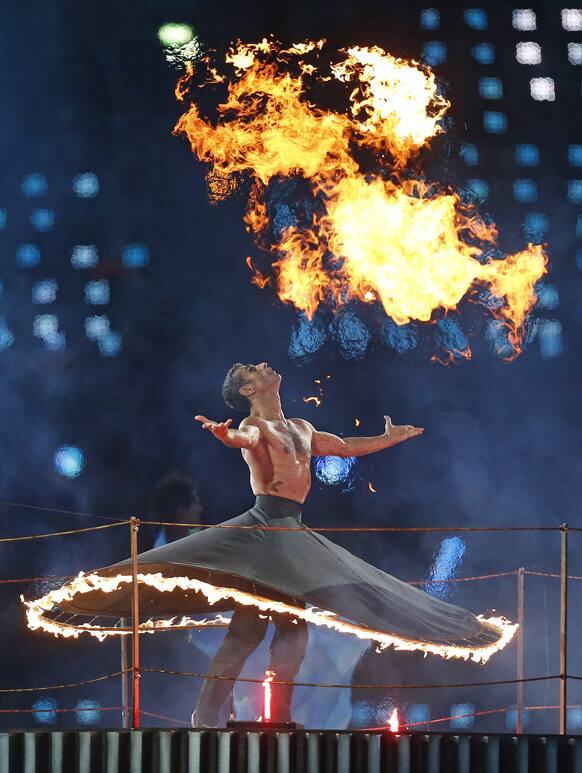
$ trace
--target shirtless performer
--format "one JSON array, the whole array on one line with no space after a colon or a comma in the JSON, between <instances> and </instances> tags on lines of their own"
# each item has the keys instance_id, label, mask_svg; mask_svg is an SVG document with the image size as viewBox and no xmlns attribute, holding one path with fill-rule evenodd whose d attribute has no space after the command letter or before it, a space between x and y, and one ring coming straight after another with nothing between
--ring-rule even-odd
<instances>
[{"instance_id":1,"label":"shirtless performer","mask_svg":"<svg viewBox=\"0 0 582 773\"><path fill-rule=\"evenodd\" d=\"M232 419L217 423L200 414L195 417L212 435L228 447L241 449L242 455L250 470L250 483L258 504L268 511L271 518L290 514L289 508L294 509L297 518L311 487L311 456L330 456L349 457L360 456L385 449L423 433L423 429L408 425L393 426L389 416L385 416L385 431L379 436L341 438L330 433L318 431L306 419L285 419L280 400L279 389L282 377L265 362L254 365L234 364L227 374L221 391L225 401L233 409L250 412L237 429L231 428ZM246 660L261 642L266 632L269 618L253 607L237 605L227 634L210 668L213 675L238 677ZM307 625L286 615L271 614L275 630L270 649L271 657L269 669L275 673L277 680L292 682L295 678L305 654L307 643ZM198 705L192 716L193 727L216 726L219 712L232 689L233 682L208 678L203 685ZM273 710L273 721L289 722L293 687L277 686Z\"/></svg>"}]
</instances>

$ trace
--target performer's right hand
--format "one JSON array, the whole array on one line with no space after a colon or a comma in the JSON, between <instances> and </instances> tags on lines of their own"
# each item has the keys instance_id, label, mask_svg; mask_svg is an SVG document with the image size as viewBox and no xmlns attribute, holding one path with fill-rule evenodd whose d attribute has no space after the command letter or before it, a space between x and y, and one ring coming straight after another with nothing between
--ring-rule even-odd
<instances>
[{"instance_id":1,"label":"performer's right hand","mask_svg":"<svg viewBox=\"0 0 582 773\"><path fill-rule=\"evenodd\" d=\"M215 422L202 415L196 415L195 419L202 423L202 428L209 430L218 440L223 440L227 437L229 428L233 420L231 419L221 422Z\"/></svg>"}]
</instances>

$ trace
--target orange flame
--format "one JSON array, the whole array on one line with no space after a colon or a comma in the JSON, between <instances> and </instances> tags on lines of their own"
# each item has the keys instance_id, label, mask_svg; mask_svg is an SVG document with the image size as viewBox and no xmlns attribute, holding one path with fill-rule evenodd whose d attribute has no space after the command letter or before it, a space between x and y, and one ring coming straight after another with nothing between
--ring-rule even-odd
<instances>
[{"instance_id":1,"label":"orange flame","mask_svg":"<svg viewBox=\"0 0 582 773\"><path fill-rule=\"evenodd\" d=\"M186 135L197 158L212 165L223 179L246 173L255 184L244 220L261 247L273 253L273 280L280 299L312 317L321 303L338 307L355 298L365 303L381 303L387 315L400 325L415 320L429 322L437 309L450 310L484 285L502 302L493 312L507 326L509 339L518 354L521 346L521 325L536 301L534 285L547 270L547 260L541 245L532 245L504 260L489 260L483 251L497 240L496 226L485 223L474 207L463 205L457 192L441 190L398 173L415 154L443 130L441 121L450 104L439 92L433 72L412 60L397 59L378 47L353 47L340 52L340 59L323 75L321 66L306 63L305 57L319 55L325 41L300 43L284 49L270 39L254 43L238 43L231 47L224 60L235 72L227 79L227 98L217 106L218 120L213 125L193 103L177 122L174 132ZM274 236L265 200L266 186L276 176L301 176L310 182L313 195L326 209L301 226L290 225ZM307 78L347 83L352 89L344 112L329 111L310 103L305 94ZM369 151L385 170L366 174L354 156L355 147ZM256 283L264 287L265 277L257 272Z\"/></svg>"},{"instance_id":2,"label":"orange flame","mask_svg":"<svg viewBox=\"0 0 582 773\"><path fill-rule=\"evenodd\" d=\"M303 400L304 403L309 403L311 402L315 404L318 408L321 404L322 400L322 398L318 396L310 396L308 397L304 397Z\"/></svg>"},{"instance_id":3,"label":"orange flame","mask_svg":"<svg viewBox=\"0 0 582 773\"><path fill-rule=\"evenodd\" d=\"M265 674L266 677L262 684L264 693L264 710L263 715L266 722L271 721L271 708L272 688L271 683L276 673L272 671L266 671Z\"/></svg>"},{"instance_id":4,"label":"orange flame","mask_svg":"<svg viewBox=\"0 0 582 773\"><path fill-rule=\"evenodd\" d=\"M390 732L394 733L398 733L399 729L399 722L398 711L396 707L395 707L388 721L388 725Z\"/></svg>"},{"instance_id":5,"label":"orange flame","mask_svg":"<svg viewBox=\"0 0 582 773\"><path fill-rule=\"evenodd\" d=\"M227 598L245 606L253 606L263 613L286 614L316 625L322 626L366 640L378 642L380 648L393 647L397 650L418 651L439 655L444 658L470 659L478 663L486 663L492 655L501 650L511 641L518 626L502 617L492 618L476 617L498 635L497 641L487 646L473 648L469 646L436 644L406 639L360 626L338 619L334 612L312 608L305 609L231 588L215 586L197 579L186 577L165 577L160 573L138 573L138 583L152 587L161 592L172 592L177 589L184 590L193 590L202 594L211 605ZM101 641L111 635L129 633L116 628L106 628L90 624L66 624L56 619L48 619L45 615L64 601L69 601L77 596L98 590L107 593L115 591L122 585L132 583L132 575L118 575L111 577L80 573L77 577L38 599L27 601L21 596L21 600L26 609L27 625L32 630L41 629L56 636L77 638L81 633L87 633ZM177 621L172 617L170 621L150 620L140 625L140 632L150 633L159 628L180 628L197 627L196 621L185 618Z\"/></svg>"},{"instance_id":6,"label":"orange flame","mask_svg":"<svg viewBox=\"0 0 582 773\"><path fill-rule=\"evenodd\" d=\"M377 489L375 488L371 482L369 482L368 485L368 487L371 493L377 493Z\"/></svg>"}]
</instances>

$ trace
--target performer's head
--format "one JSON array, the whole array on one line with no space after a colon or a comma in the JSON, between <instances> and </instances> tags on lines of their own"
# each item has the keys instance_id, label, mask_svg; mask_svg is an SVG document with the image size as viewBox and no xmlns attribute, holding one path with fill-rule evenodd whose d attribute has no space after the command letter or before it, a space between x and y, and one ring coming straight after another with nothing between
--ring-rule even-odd
<instances>
[{"instance_id":1,"label":"performer's head","mask_svg":"<svg viewBox=\"0 0 582 773\"><path fill-rule=\"evenodd\" d=\"M231 367L226 375L222 388L222 395L226 403L230 407L243 412L249 411L255 401L278 391L282 377L264 362L255 365L249 364L236 363Z\"/></svg>"}]
</instances>

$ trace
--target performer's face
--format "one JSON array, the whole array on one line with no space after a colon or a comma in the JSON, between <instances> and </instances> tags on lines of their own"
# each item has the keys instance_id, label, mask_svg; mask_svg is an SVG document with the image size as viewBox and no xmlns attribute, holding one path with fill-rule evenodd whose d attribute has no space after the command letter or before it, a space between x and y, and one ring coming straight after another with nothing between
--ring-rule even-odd
<instances>
[{"instance_id":1,"label":"performer's face","mask_svg":"<svg viewBox=\"0 0 582 773\"><path fill-rule=\"evenodd\" d=\"M255 394L265 393L271 391L277 391L282 377L265 362L254 365L250 364L242 366L237 372L241 377L245 383L240 392L246 396L251 397Z\"/></svg>"}]
</instances>

